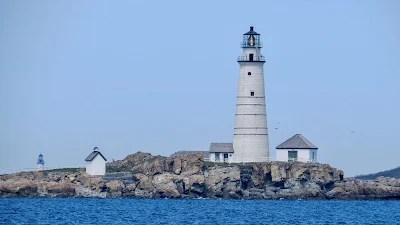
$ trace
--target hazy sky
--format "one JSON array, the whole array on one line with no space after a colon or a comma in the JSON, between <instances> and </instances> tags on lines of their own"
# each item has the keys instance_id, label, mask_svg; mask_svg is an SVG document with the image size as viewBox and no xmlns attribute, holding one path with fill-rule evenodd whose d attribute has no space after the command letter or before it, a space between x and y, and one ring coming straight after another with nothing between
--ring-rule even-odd
<instances>
[{"instance_id":1,"label":"hazy sky","mask_svg":"<svg viewBox=\"0 0 400 225\"><path fill-rule=\"evenodd\" d=\"M2 0L0 4L0 153L0 168L22 168L35 167L38 154L43 153L47 166L82 166L87 156L96 145L109 161L120 159L137 151L168 155L179 150L207 150L211 142L232 142L238 70L237 56L241 54L240 41L252 24L264 43L267 114L271 156L275 156L275 146L297 133L301 133L319 148L318 160L343 170L346 176L375 172L399 166L400 150L400 1L150 1L34 1Z\"/></svg>"}]
</instances>

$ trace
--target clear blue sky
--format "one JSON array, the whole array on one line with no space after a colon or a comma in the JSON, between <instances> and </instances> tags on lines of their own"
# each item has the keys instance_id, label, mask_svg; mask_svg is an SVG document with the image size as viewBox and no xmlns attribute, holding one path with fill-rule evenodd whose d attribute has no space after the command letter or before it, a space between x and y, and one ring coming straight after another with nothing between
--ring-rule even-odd
<instances>
[{"instance_id":1,"label":"clear blue sky","mask_svg":"<svg viewBox=\"0 0 400 225\"><path fill-rule=\"evenodd\" d=\"M275 146L297 133L301 133L319 147L319 161L344 170L346 176L375 172L400 166L400 99L400 1L206 1L37 1L2 0L0 4L0 152L0 168L19 168L34 167L39 153L43 153L47 167L84 165L85 158L97 145L109 161L122 158L137 151L145 151L154 154L168 155L178 150L207 150L211 142L232 142L233 134L238 67L236 59L241 53L240 44L243 35L253 24L264 42L263 54L267 57L265 66L266 97L271 155L275 157Z\"/></svg>"}]
</instances>

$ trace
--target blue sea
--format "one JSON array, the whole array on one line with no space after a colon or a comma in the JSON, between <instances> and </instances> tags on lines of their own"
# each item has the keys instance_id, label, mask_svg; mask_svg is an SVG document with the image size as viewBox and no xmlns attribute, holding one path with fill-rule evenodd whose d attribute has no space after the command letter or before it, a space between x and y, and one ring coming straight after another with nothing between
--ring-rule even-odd
<instances>
[{"instance_id":1,"label":"blue sea","mask_svg":"<svg viewBox=\"0 0 400 225\"><path fill-rule=\"evenodd\" d=\"M72 198L2 198L0 202L0 224L309 224L400 224L400 201L353 201L281 200L235 200L201 199L98 199Z\"/></svg>"}]
</instances>

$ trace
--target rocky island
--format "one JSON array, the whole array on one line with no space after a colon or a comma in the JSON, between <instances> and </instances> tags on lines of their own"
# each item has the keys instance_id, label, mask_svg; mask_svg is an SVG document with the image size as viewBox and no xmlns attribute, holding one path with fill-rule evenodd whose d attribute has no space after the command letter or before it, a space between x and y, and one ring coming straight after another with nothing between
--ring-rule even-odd
<instances>
[{"instance_id":1,"label":"rocky island","mask_svg":"<svg viewBox=\"0 0 400 225\"><path fill-rule=\"evenodd\" d=\"M123 160L107 163L107 172L105 176L91 176L85 173L83 168L66 171L54 171L24 172L0 176L0 197L97 197L101 198L130 197L165 198L220 198L243 199L395 199L400 199L400 179L380 177L374 180L362 180L351 178L344 178L344 172L326 164L293 162L274 162L239 164L229 164L204 162L201 154L171 157L153 156L148 153L138 152L128 156Z\"/></svg>"}]
</instances>

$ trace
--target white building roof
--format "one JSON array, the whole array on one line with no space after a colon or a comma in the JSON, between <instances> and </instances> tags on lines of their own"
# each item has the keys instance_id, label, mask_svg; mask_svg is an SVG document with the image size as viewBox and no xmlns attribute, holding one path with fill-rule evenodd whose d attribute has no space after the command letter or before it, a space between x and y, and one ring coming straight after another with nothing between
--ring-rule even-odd
<instances>
[{"instance_id":1,"label":"white building roof","mask_svg":"<svg viewBox=\"0 0 400 225\"><path fill-rule=\"evenodd\" d=\"M230 153L234 152L233 149L233 143L212 143L211 142L209 151L210 153L213 152L219 152Z\"/></svg>"},{"instance_id":2,"label":"white building roof","mask_svg":"<svg viewBox=\"0 0 400 225\"><path fill-rule=\"evenodd\" d=\"M276 147L276 149L319 149L301 134L297 134L287 140Z\"/></svg>"},{"instance_id":3,"label":"white building roof","mask_svg":"<svg viewBox=\"0 0 400 225\"><path fill-rule=\"evenodd\" d=\"M98 155L99 155L106 161L107 161L105 157L98 151L94 151L84 160L87 161L91 161Z\"/></svg>"}]
</instances>

